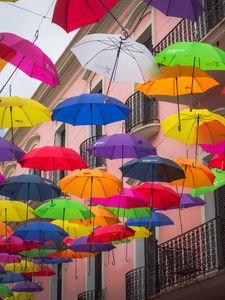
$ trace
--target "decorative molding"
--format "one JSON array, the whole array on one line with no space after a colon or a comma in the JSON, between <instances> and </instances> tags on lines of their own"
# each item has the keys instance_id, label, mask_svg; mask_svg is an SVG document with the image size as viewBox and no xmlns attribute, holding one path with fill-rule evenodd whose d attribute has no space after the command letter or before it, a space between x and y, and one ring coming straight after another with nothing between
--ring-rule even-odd
<instances>
[{"instance_id":1,"label":"decorative molding","mask_svg":"<svg viewBox=\"0 0 225 300\"><path fill-rule=\"evenodd\" d=\"M33 135L33 137L32 135L26 144L24 148L24 151L27 152L31 150L36 146L38 146L40 139L40 135Z\"/></svg>"},{"instance_id":2,"label":"decorative molding","mask_svg":"<svg viewBox=\"0 0 225 300\"><path fill-rule=\"evenodd\" d=\"M8 163L4 169L3 173L5 177L8 177L15 171L17 164L13 162L14 163Z\"/></svg>"}]
</instances>

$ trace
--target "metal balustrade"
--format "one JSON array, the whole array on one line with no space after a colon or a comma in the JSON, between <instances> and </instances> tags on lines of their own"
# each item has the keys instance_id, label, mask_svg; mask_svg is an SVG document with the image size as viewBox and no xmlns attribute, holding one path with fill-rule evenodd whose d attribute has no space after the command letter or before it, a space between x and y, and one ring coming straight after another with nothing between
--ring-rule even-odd
<instances>
[{"instance_id":1,"label":"metal balustrade","mask_svg":"<svg viewBox=\"0 0 225 300\"><path fill-rule=\"evenodd\" d=\"M89 290L81 293L77 296L77 300L105 300L105 291L103 290L98 291L94 290Z\"/></svg>"}]
</instances>

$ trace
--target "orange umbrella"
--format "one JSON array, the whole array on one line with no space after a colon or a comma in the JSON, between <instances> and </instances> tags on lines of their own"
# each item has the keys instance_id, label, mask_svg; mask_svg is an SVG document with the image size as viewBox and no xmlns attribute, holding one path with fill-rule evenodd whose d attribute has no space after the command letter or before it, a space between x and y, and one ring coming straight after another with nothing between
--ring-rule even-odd
<instances>
[{"instance_id":1,"label":"orange umbrella","mask_svg":"<svg viewBox=\"0 0 225 300\"><path fill-rule=\"evenodd\" d=\"M183 169L186 176L186 178L184 179L178 180L171 182L171 185L180 185L184 187L195 188L205 186L209 186L213 185L215 179L215 175L211 172L209 168L200 163L195 163L195 160L191 159L179 158L174 160L176 161L175 162Z\"/></svg>"},{"instance_id":2,"label":"orange umbrella","mask_svg":"<svg viewBox=\"0 0 225 300\"><path fill-rule=\"evenodd\" d=\"M95 256L99 253L85 252L76 252L69 249L64 249L66 250L62 250L54 253L49 256L49 257L54 258L68 258L72 259L77 258L84 258L92 256Z\"/></svg>"},{"instance_id":3,"label":"orange umbrella","mask_svg":"<svg viewBox=\"0 0 225 300\"><path fill-rule=\"evenodd\" d=\"M0 236L4 236L7 235L7 236L11 234L13 231L11 228L4 223L2 222L0 222Z\"/></svg>"}]
</instances>

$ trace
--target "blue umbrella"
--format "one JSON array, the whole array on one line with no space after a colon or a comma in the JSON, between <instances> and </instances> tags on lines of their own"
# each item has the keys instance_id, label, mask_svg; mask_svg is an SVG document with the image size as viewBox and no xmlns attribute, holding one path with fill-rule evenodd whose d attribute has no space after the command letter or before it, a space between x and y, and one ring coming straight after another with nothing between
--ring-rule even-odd
<instances>
[{"instance_id":1,"label":"blue umbrella","mask_svg":"<svg viewBox=\"0 0 225 300\"><path fill-rule=\"evenodd\" d=\"M175 180L185 178L184 172L178 164L171 160L155 155L147 156L137 159L132 160L123 165L120 169L124 177L128 177L136 179L147 182L147 181L154 182L171 182Z\"/></svg>"},{"instance_id":2,"label":"blue umbrella","mask_svg":"<svg viewBox=\"0 0 225 300\"><path fill-rule=\"evenodd\" d=\"M60 258L47 258L43 257L43 258L34 259L35 264L57 264L68 263L73 261L72 259Z\"/></svg>"},{"instance_id":3,"label":"blue umbrella","mask_svg":"<svg viewBox=\"0 0 225 300\"><path fill-rule=\"evenodd\" d=\"M163 214L155 212L151 212L151 217L135 218L131 218L127 220L125 224L128 226L132 226L149 227L157 227L169 225L173 225L174 223L170 218Z\"/></svg>"},{"instance_id":4,"label":"blue umbrella","mask_svg":"<svg viewBox=\"0 0 225 300\"><path fill-rule=\"evenodd\" d=\"M127 106L117 99L112 97L108 97L105 103L106 96L102 94L82 94L75 97L68 98L60 103L53 109L52 114L52 120L60 121L71 124L75 126L80 125L104 125L115 122L123 120L127 120L129 116L130 110Z\"/></svg>"},{"instance_id":5,"label":"blue umbrella","mask_svg":"<svg viewBox=\"0 0 225 300\"><path fill-rule=\"evenodd\" d=\"M16 282L27 281L28 279L21 274L19 273L13 273L9 272L9 273L4 274L0 276L0 284L12 283Z\"/></svg>"},{"instance_id":6,"label":"blue umbrella","mask_svg":"<svg viewBox=\"0 0 225 300\"><path fill-rule=\"evenodd\" d=\"M18 228L14 231L12 235L15 236L19 237L23 240L27 241L32 240L43 242L50 241L55 241L55 243L59 243L60 244L64 238L68 236L68 234L63 230L59 227L51 223L47 222L40 221L38 222L28 222L24 225Z\"/></svg>"},{"instance_id":7,"label":"blue umbrella","mask_svg":"<svg viewBox=\"0 0 225 300\"><path fill-rule=\"evenodd\" d=\"M60 188L55 184L51 181L43 178L37 175L27 175L23 174L23 175L9 177L0 184L0 194L12 199L17 200L22 200L27 201L29 200L42 201L60 196L61 192Z\"/></svg>"}]
</instances>

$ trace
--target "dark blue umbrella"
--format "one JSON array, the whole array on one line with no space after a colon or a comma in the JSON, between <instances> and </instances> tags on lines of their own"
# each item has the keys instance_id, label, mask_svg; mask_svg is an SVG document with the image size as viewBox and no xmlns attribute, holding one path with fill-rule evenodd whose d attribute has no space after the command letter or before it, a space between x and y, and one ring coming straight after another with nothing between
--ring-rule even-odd
<instances>
[{"instance_id":1,"label":"dark blue umbrella","mask_svg":"<svg viewBox=\"0 0 225 300\"><path fill-rule=\"evenodd\" d=\"M74 240L70 245L69 243L68 249L79 252L104 252L109 251L115 248L111 243L89 243L88 240L88 236L84 236Z\"/></svg>"},{"instance_id":2,"label":"dark blue umbrella","mask_svg":"<svg viewBox=\"0 0 225 300\"><path fill-rule=\"evenodd\" d=\"M83 94L78 96L69 98L65 100L60 103L53 109L52 114L52 120L60 121L71 124L75 126L80 125L104 125L115 122L123 120L127 120L129 116L130 110L127 106L117 99L112 97L108 97L106 103L106 96L102 94Z\"/></svg>"},{"instance_id":3,"label":"dark blue umbrella","mask_svg":"<svg viewBox=\"0 0 225 300\"><path fill-rule=\"evenodd\" d=\"M152 212L150 217L136 218L131 218L127 220L125 224L128 226L132 226L149 227L157 227L169 225L173 225L174 223L170 218L163 214L155 212Z\"/></svg>"},{"instance_id":4,"label":"dark blue umbrella","mask_svg":"<svg viewBox=\"0 0 225 300\"><path fill-rule=\"evenodd\" d=\"M123 165L120 169L124 177L134 178L145 182L149 181L150 182L171 182L175 180L185 178L184 172L180 166L172 160L164 158L159 156L154 155L152 156L148 156L137 159L132 160Z\"/></svg>"},{"instance_id":5,"label":"dark blue umbrella","mask_svg":"<svg viewBox=\"0 0 225 300\"><path fill-rule=\"evenodd\" d=\"M55 243L59 243L60 244L62 240L63 239L69 235L63 230L59 227L51 223L47 222L40 221L38 222L28 222L24 225L18 228L13 232L12 236L16 236L21 238L22 240L27 241L32 240L42 242L51 241L55 241Z\"/></svg>"},{"instance_id":6,"label":"dark blue umbrella","mask_svg":"<svg viewBox=\"0 0 225 300\"><path fill-rule=\"evenodd\" d=\"M55 184L51 181L43 178L37 175L22 175L9 177L0 184L0 194L12 199L16 200L20 200L29 201L27 200L43 201L49 199L56 198L60 196L61 192L60 188Z\"/></svg>"},{"instance_id":7,"label":"dark blue umbrella","mask_svg":"<svg viewBox=\"0 0 225 300\"><path fill-rule=\"evenodd\" d=\"M60 258L48 258L42 257L44 258L39 258L34 260L35 264L57 264L68 263L73 261L72 259Z\"/></svg>"},{"instance_id":8,"label":"dark blue umbrella","mask_svg":"<svg viewBox=\"0 0 225 300\"><path fill-rule=\"evenodd\" d=\"M0 278L0 284L12 283L16 282L27 281L28 279L19 273L12 273L10 272L2 275L1 273Z\"/></svg>"}]
</instances>

